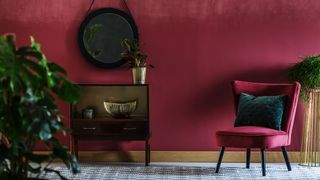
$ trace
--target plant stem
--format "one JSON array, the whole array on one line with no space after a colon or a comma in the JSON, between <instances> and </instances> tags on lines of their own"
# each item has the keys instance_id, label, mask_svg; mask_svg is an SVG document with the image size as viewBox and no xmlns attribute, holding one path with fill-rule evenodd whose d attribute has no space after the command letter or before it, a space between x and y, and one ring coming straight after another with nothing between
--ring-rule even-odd
<instances>
[{"instance_id":1,"label":"plant stem","mask_svg":"<svg viewBox=\"0 0 320 180\"><path fill-rule=\"evenodd\" d=\"M53 158L51 158L51 159L46 165L43 169L42 171L45 169L47 169L49 165L53 162ZM39 177L41 173L40 173L35 177L38 178L39 178Z\"/></svg>"}]
</instances>

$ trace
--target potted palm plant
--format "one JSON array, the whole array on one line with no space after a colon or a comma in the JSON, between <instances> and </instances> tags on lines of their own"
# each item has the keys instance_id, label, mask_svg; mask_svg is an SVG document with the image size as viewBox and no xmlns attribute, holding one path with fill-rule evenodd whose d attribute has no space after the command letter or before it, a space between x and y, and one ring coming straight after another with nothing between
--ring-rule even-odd
<instances>
[{"instance_id":1,"label":"potted palm plant","mask_svg":"<svg viewBox=\"0 0 320 180\"><path fill-rule=\"evenodd\" d=\"M126 50L122 54L123 59L128 61L129 65L130 66L132 70L133 82L135 84L143 84L145 83L146 75L146 70L147 66L148 66L152 68L155 66L148 64L150 65L147 65L146 60L148 56L143 52L140 49L139 42L136 40L132 40L132 41L126 38L122 41L122 45Z\"/></svg>"},{"instance_id":2,"label":"potted palm plant","mask_svg":"<svg viewBox=\"0 0 320 180\"><path fill-rule=\"evenodd\" d=\"M40 49L40 45L31 36L31 44L26 46L16 47L15 36L11 34L0 36L0 131L1 135L0 148L0 179L21 179L38 178L46 172L56 172L61 178L65 178L57 171L48 166L54 159L61 159L68 168L74 173L80 172L76 158L68 152L68 149L54 136L58 133L65 133L67 130L61 120L62 117L56 104L55 100L58 99L71 103L75 103L80 96L79 87L67 79L65 70L57 64L48 61ZM38 154L34 152L35 144L41 142L47 148L48 154Z\"/></svg>"},{"instance_id":3,"label":"potted palm plant","mask_svg":"<svg viewBox=\"0 0 320 180\"><path fill-rule=\"evenodd\" d=\"M313 166L320 166L320 159L313 155L320 153L320 148L317 144L320 140L320 128L319 130L320 122L320 109L319 111L320 103L320 55L313 55L305 57L299 62L289 69L289 75L290 79L300 82L301 86L301 96L304 102L305 110L303 134L301 146L301 154L300 163L304 165Z\"/></svg>"}]
</instances>

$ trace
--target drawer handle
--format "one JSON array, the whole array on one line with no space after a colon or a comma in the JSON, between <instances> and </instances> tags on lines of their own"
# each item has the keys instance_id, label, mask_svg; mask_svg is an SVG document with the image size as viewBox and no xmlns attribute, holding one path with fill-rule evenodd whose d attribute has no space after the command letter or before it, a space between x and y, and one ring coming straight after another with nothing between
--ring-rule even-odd
<instances>
[{"instance_id":1,"label":"drawer handle","mask_svg":"<svg viewBox=\"0 0 320 180\"><path fill-rule=\"evenodd\" d=\"M81 128L84 130L96 130L96 127L83 127L85 128Z\"/></svg>"},{"instance_id":2,"label":"drawer handle","mask_svg":"<svg viewBox=\"0 0 320 180\"><path fill-rule=\"evenodd\" d=\"M123 130L136 130L138 128L135 127L131 127L133 128L123 128Z\"/></svg>"}]
</instances>

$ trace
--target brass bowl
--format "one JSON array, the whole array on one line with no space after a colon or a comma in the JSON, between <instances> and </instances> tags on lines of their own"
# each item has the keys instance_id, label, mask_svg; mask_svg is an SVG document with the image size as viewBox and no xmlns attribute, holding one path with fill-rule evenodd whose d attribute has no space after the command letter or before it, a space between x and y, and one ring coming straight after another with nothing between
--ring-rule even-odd
<instances>
[{"instance_id":1,"label":"brass bowl","mask_svg":"<svg viewBox=\"0 0 320 180\"><path fill-rule=\"evenodd\" d=\"M137 100L125 101L108 100L104 102L104 106L107 113L113 117L118 118L125 117L129 117L131 113L132 113L136 110L137 104Z\"/></svg>"}]
</instances>

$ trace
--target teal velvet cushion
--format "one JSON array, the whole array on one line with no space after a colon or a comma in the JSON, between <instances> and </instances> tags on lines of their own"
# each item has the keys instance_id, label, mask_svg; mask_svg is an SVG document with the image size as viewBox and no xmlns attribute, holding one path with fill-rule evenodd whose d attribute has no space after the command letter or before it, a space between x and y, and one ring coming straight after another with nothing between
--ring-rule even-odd
<instances>
[{"instance_id":1,"label":"teal velvet cushion","mask_svg":"<svg viewBox=\"0 0 320 180\"><path fill-rule=\"evenodd\" d=\"M286 101L286 95L272 96L255 96L245 93L241 93L239 98L239 102L238 106L237 115L234 126L236 127L241 126L259 126L266 127L274 129L281 130L281 125L283 113Z\"/></svg>"}]
</instances>

